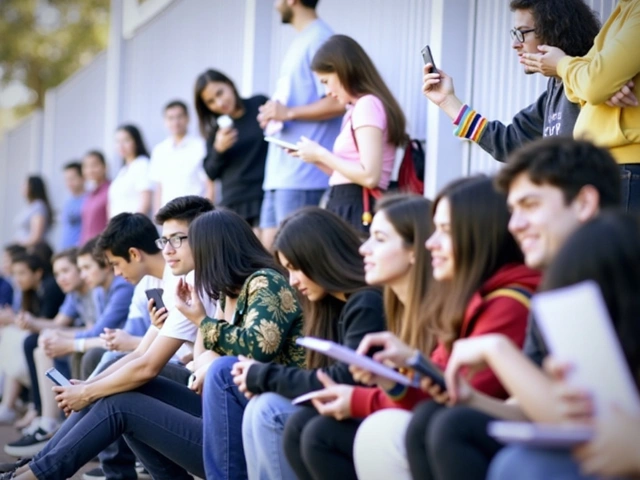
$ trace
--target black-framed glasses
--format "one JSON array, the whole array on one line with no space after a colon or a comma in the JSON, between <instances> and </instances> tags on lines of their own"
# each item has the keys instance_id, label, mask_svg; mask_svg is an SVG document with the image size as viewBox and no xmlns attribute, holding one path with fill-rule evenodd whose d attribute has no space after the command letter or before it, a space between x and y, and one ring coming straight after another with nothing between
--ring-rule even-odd
<instances>
[{"instance_id":1,"label":"black-framed glasses","mask_svg":"<svg viewBox=\"0 0 640 480\"><path fill-rule=\"evenodd\" d=\"M185 236L176 235L168 238L164 237L161 237L155 240L156 246L161 250L163 250L165 246L169 243L172 247L176 249L181 247L183 241L189 237Z\"/></svg>"},{"instance_id":2,"label":"black-framed glasses","mask_svg":"<svg viewBox=\"0 0 640 480\"><path fill-rule=\"evenodd\" d=\"M525 40L525 34L536 31L534 30L536 29L530 29L522 30L516 28L510 29L510 33L512 40L516 40L520 43L523 43Z\"/></svg>"}]
</instances>

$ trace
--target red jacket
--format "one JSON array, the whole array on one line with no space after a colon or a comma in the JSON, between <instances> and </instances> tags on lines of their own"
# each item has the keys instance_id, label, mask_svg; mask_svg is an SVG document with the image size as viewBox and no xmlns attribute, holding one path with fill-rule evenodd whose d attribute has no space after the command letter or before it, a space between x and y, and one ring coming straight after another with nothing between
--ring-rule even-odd
<instances>
[{"instance_id":1,"label":"red jacket","mask_svg":"<svg viewBox=\"0 0 640 480\"><path fill-rule=\"evenodd\" d=\"M510 264L503 267L484 284L481 289L474 294L467 306L461 330L460 338L467 338L492 333L504 334L520 347L523 346L529 310L529 297L536 289L540 280L540 273L520 264ZM363 418L379 410L387 408L398 408L410 410L419 402L430 397L427 393L417 388L406 388L401 396L394 399L390 398L385 391L379 388L355 387L351 400L351 412L353 418ZM483 393L499 398L507 398L507 393L491 370L487 368L475 374L470 380L472 386ZM431 360L442 369L446 368L450 354L440 342L431 354Z\"/></svg>"}]
</instances>

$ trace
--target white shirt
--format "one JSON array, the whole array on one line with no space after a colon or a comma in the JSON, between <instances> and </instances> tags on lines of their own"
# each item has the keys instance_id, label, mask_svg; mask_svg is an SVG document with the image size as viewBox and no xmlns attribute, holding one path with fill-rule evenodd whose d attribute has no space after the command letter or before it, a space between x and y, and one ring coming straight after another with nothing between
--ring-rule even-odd
<instances>
[{"instance_id":1,"label":"white shirt","mask_svg":"<svg viewBox=\"0 0 640 480\"><path fill-rule=\"evenodd\" d=\"M205 142L201 138L187 135L177 145L172 138L168 138L156 146L152 151L149 175L152 181L161 186L161 206L178 197L188 195L206 196L206 183L207 177L203 167L203 161L206 154Z\"/></svg>"},{"instance_id":2,"label":"white shirt","mask_svg":"<svg viewBox=\"0 0 640 480\"><path fill-rule=\"evenodd\" d=\"M163 280L164 287L163 300L169 314L165 322L159 332L160 335L181 340L185 342L175 355L180 358L187 354L193 352L193 344L196 338L198 331L198 327L184 316L175 306L176 289L178 281L181 277L173 275L169 267L167 266L164 273ZM201 293L200 297L205 309L207 316L214 317L216 312L217 302L207 296ZM194 285L194 273L190 272L184 278L190 285ZM153 326L150 328L157 328Z\"/></svg>"},{"instance_id":3,"label":"white shirt","mask_svg":"<svg viewBox=\"0 0 640 480\"><path fill-rule=\"evenodd\" d=\"M137 211L140 204L140 193L152 190L152 186L149 176L149 162L147 157L140 156L130 163L123 165L109 187L108 198L109 214L111 218L121 213Z\"/></svg>"}]
</instances>

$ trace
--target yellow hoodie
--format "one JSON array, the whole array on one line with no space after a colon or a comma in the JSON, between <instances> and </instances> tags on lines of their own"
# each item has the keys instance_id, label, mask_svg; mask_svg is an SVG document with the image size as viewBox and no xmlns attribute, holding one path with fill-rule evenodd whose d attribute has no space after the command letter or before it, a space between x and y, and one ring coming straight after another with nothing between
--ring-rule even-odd
<instances>
[{"instance_id":1,"label":"yellow hoodie","mask_svg":"<svg viewBox=\"0 0 640 480\"><path fill-rule=\"evenodd\" d=\"M629 80L633 80L635 85L632 92L640 99L640 0L619 0L618 5L604 25L594 41L594 45L584 57L565 57L558 63L557 70L564 83L565 93L569 100L582 105L574 130L574 136L591 140L598 145L609 149L619 163L640 163L640 106L621 108L608 106L604 103L623 87Z\"/></svg>"}]
</instances>

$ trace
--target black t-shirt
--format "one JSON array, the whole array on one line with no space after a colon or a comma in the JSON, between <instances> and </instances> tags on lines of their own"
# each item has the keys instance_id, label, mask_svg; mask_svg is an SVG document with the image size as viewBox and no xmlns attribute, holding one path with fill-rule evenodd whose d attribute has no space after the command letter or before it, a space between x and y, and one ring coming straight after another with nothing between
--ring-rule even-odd
<instances>
[{"instance_id":1,"label":"black t-shirt","mask_svg":"<svg viewBox=\"0 0 640 480\"><path fill-rule=\"evenodd\" d=\"M263 195L262 185L264 178L265 165L268 145L264 140L264 135L257 120L258 108L268 100L266 96L258 95L242 101L245 112L243 116L234 120L233 128L237 130L237 139L235 144L225 152L219 154L213 147L217 127L207 140L207 155L204 160L204 169L211 180L220 179L222 187L222 207L261 199Z\"/></svg>"},{"instance_id":2,"label":"black t-shirt","mask_svg":"<svg viewBox=\"0 0 640 480\"><path fill-rule=\"evenodd\" d=\"M43 318L48 318L53 319L57 314L65 298L65 294L60 289L53 276L45 276L42 281L38 293L40 304L40 311L39 316Z\"/></svg>"}]
</instances>

